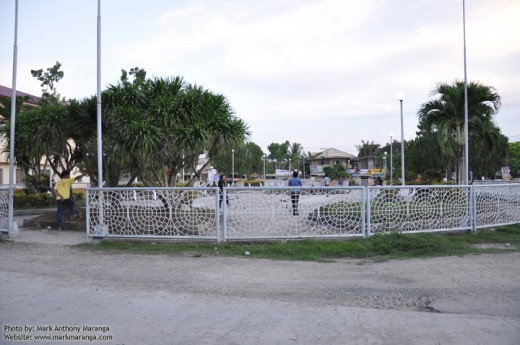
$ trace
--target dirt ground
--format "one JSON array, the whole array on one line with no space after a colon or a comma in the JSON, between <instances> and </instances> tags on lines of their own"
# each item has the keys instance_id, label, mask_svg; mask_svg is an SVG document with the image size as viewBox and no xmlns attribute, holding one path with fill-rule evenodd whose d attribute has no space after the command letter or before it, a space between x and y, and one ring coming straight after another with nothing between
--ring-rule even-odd
<instances>
[{"instance_id":1,"label":"dirt ground","mask_svg":"<svg viewBox=\"0 0 520 345\"><path fill-rule=\"evenodd\" d=\"M2 329L0 344L254 344L520 344L520 253L391 261L379 263L356 260L343 260L331 263L295 262L219 257L181 257L114 254L91 252L56 241L28 241L17 240L0 244L0 322ZM35 336L55 336L55 340L37 341ZM67 237L67 233L49 232L46 236ZM26 337L23 341L9 339Z\"/></svg>"}]
</instances>

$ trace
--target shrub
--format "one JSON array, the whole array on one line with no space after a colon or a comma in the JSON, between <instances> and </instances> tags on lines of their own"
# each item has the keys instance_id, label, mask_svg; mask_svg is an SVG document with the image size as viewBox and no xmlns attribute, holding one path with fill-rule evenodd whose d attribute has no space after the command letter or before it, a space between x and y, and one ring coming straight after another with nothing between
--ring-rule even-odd
<instances>
[{"instance_id":1,"label":"shrub","mask_svg":"<svg viewBox=\"0 0 520 345\"><path fill-rule=\"evenodd\" d=\"M27 195L20 193L14 193L13 198L13 202L14 208L21 209L40 208L44 208L53 207L55 204L55 198L52 194L48 193Z\"/></svg>"},{"instance_id":2,"label":"shrub","mask_svg":"<svg viewBox=\"0 0 520 345\"><path fill-rule=\"evenodd\" d=\"M55 207L55 196L49 193L33 194L26 194L24 190L15 190L13 194L13 202L14 208L19 209L44 208L48 208ZM76 201L83 200L85 199L85 190L74 190L73 192Z\"/></svg>"}]
</instances>

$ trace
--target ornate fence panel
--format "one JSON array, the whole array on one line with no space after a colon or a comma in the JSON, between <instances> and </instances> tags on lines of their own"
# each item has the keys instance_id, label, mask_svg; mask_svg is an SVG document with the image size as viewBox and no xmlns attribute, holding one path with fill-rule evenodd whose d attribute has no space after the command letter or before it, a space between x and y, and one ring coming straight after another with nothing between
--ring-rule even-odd
<instances>
[{"instance_id":1,"label":"ornate fence panel","mask_svg":"<svg viewBox=\"0 0 520 345\"><path fill-rule=\"evenodd\" d=\"M367 210L367 224L369 236L375 233L383 233L395 230L406 232L425 232L455 230L471 230L470 215L470 186L381 186L379 187L368 187Z\"/></svg>"},{"instance_id":2,"label":"ornate fence panel","mask_svg":"<svg viewBox=\"0 0 520 345\"><path fill-rule=\"evenodd\" d=\"M520 184L479 184L474 186L475 223L476 228L514 224L520 222Z\"/></svg>"},{"instance_id":3,"label":"ornate fence panel","mask_svg":"<svg viewBox=\"0 0 520 345\"><path fill-rule=\"evenodd\" d=\"M217 202L218 194L218 188L103 188L103 189L87 189L87 228L88 236L95 237L121 237L174 238L193 238L219 240L219 230Z\"/></svg>"},{"instance_id":4,"label":"ornate fence panel","mask_svg":"<svg viewBox=\"0 0 520 345\"><path fill-rule=\"evenodd\" d=\"M229 204L223 202L224 224L224 240L255 239L297 238L308 237L348 237L364 235L363 187L265 187L243 188L235 187L225 189L224 198ZM297 205L293 205L290 190L298 190L298 196Z\"/></svg>"},{"instance_id":5,"label":"ornate fence panel","mask_svg":"<svg viewBox=\"0 0 520 345\"><path fill-rule=\"evenodd\" d=\"M237 187L225 188L222 196L217 187L199 188L87 188L87 236L92 237L130 237L180 239L202 239L215 241L269 239L366 237L378 233L397 231L412 233L417 232L455 231L520 223L520 184L501 185L439 186L312 187ZM8 200L0 192L0 222L2 219L2 202ZM296 205L290 193L295 190L299 191Z\"/></svg>"},{"instance_id":6,"label":"ornate fence panel","mask_svg":"<svg viewBox=\"0 0 520 345\"><path fill-rule=\"evenodd\" d=\"M9 213L8 215L9 208L8 210L9 204L8 206L9 200L9 187L0 187L0 232L4 232L8 233L9 231Z\"/></svg>"}]
</instances>

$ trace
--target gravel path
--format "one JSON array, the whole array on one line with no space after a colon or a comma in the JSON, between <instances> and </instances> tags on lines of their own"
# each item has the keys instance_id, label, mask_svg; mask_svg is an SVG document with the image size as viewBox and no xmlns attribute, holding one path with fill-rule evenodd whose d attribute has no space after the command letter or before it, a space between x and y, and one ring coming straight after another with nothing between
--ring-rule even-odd
<instances>
[{"instance_id":1,"label":"gravel path","mask_svg":"<svg viewBox=\"0 0 520 345\"><path fill-rule=\"evenodd\" d=\"M34 332L10 330L4 326L36 327L41 325L74 327L101 326L94 331L82 328L78 335L110 336L112 340L70 340L60 343L134 344L520 344L520 253L395 261L378 263L356 260L343 260L332 263L292 262L222 257L181 257L111 254L85 251L65 244L16 241L0 244L0 322L3 328L1 344L55 344L57 341L6 341L5 336L63 335L63 329Z\"/></svg>"}]
</instances>

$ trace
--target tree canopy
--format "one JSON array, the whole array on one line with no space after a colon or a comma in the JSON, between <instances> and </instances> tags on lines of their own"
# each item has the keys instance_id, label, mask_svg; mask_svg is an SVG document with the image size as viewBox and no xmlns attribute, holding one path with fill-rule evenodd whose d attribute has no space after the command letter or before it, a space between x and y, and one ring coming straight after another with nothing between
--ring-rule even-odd
<instances>
[{"instance_id":1,"label":"tree canopy","mask_svg":"<svg viewBox=\"0 0 520 345\"><path fill-rule=\"evenodd\" d=\"M177 177L182 169L193 170L196 179L219 151L248 141L250 133L245 121L237 117L225 96L210 91L200 86L187 83L180 77L159 78L147 79L145 70L136 67L127 72L123 70L119 81L102 92L103 178L106 186L117 186L121 178L126 175L131 183L137 178L148 186L173 186L177 181ZM77 166L89 173L93 181L97 183L97 139L96 134L97 112L97 99L93 96L80 100L72 100L67 103L60 103L57 97L49 97L39 106L20 113L17 117L15 153L16 162L27 172L37 173L40 169L40 162L43 157L55 171L71 170ZM46 73L41 70L31 72L42 84L44 93L55 95L55 84L60 78L58 74L61 64L57 64ZM203 151L209 159L205 166L197 168L198 158ZM9 133L9 121L2 129L4 133ZM8 141L4 151L9 151L10 145Z\"/></svg>"},{"instance_id":2,"label":"tree canopy","mask_svg":"<svg viewBox=\"0 0 520 345\"><path fill-rule=\"evenodd\" d=\"M464 109L464 83L456 80L453 84L439 83L430 95L436 98L424 103L419 110L419 129L423 132L435 133L438 137L438 150L446 157L455 161L455 165L457 169L457 184L462 180L464 165L464 120L465 116ZM500 96L495 92L494 88L475 82L470 82L467 87L468 97L468 118L469 142L472 162L469 167L474 169L484 162L477 158L484 152L490 153L496 150L501 135L500 131L493 121L493 116L499 111L501 104Z\"/></svg>"}]
</instances>

